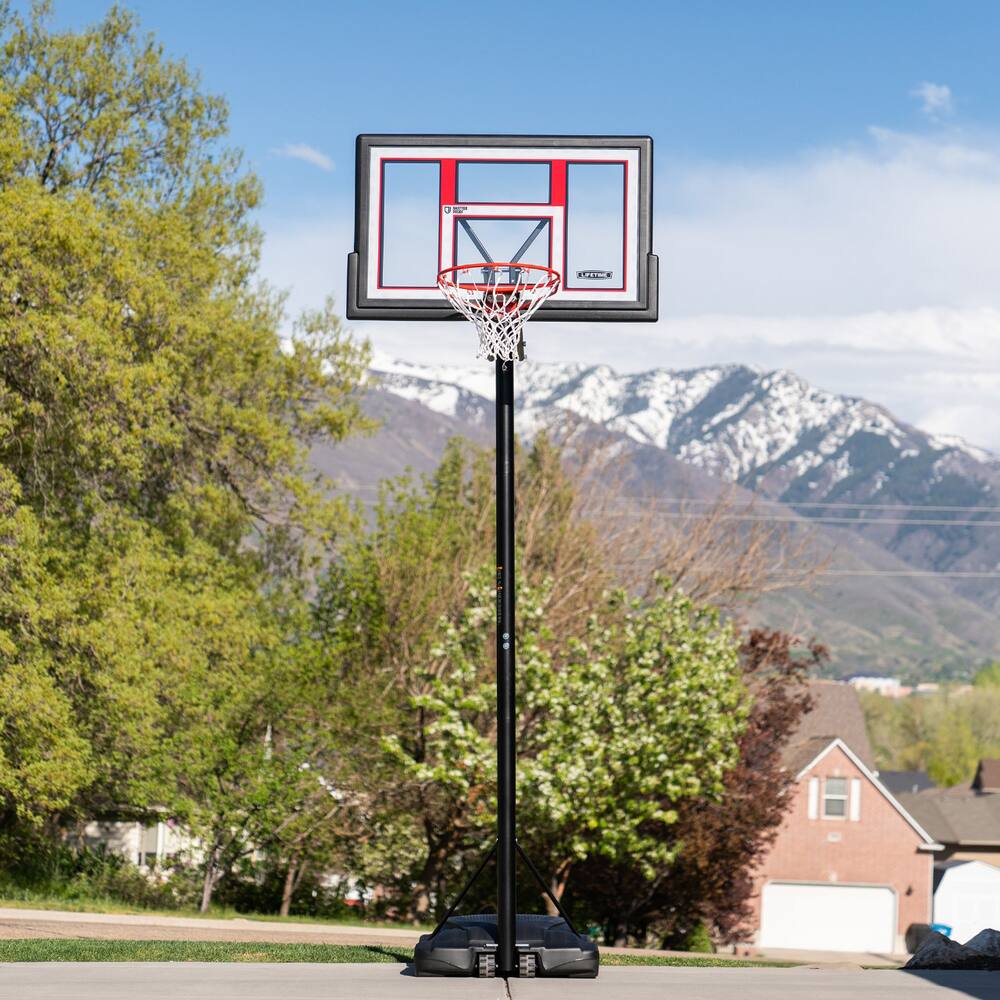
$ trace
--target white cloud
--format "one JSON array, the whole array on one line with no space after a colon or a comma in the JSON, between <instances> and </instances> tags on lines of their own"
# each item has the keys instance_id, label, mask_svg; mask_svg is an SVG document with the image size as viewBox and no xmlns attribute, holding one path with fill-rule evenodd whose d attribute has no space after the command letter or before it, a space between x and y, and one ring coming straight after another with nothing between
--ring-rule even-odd
<instances>
[{"instance_id":1,"label":"white cloud","mask_svg":"<svg viewBox=\"0 0 1000 1000\"><path fill-rule=\"evenodd\" d=\"M915 137L873 128L866 141L851 147L815 151L790 161L749 167L712 164L673 164L658 180L657 197L661 210L656 221L656 243L661 255L662 306L674 314L729 313L768 315L849 313L940 306L1000 306L996 261L1000 258L1000 147L994 138Z\"/></svg>"},{"instance_id":2,"label":"white cloud","mask_svg":"<svg viewBox=\"0 0 1000 1000\"><path fill-rule=\"evenodd\" d=\"M291 143L272 149L272 153L279 156L301 160L325 171L332 171L335 166L334 161L324 153L306 144L300 143Z\"/></svg>"},{"instance_id":3,"label":"white cloud","mask_svg":"<svg viewBox=\"0 0 1000 1000\"><path fill-rule=\"evenodd\" d=\"M930 118L935 119L952 114L954 110L953 96L950 87L946 85L923 81L910 92L912 96L918 98L921 102L921 112Z\"/></svg>"}]
</instances>

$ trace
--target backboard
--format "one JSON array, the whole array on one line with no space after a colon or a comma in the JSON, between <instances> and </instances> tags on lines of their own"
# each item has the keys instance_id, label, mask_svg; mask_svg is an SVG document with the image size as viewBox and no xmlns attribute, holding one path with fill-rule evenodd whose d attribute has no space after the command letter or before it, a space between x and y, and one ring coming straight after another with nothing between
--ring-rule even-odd
<instances>
[{"instance_id":1,"label":"backboard","mask_svg":"<svg viewBox=\"0 0 1000 1000\"><path fill-rule=\"evenodd\" d=\"M355 248L349 257L347 315L349 319L432 320L459 318L437 287L437 272L446 267L490 261L544 265L560 272L561 288L535 314L534 321L656 321L658 260L652 252L652 139L648 137L361 135L357 137Z\"/></svg>"}]
</instances>

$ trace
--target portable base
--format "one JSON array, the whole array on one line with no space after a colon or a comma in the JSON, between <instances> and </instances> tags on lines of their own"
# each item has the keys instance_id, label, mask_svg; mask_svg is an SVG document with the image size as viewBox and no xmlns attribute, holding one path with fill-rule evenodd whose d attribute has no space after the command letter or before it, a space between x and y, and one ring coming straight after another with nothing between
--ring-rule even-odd
<instances>
[{"instance_id":1,"label":"portable base","mask_svg":"<svg viewBox=\"0 0 1000 1000\"><path fill-rule=\"evenodd\" d=\"M436 934L423 934L414 950L415 973L419 976L518 976L596 978L599 966L599 948L589 937L575 933L565 919L559 916L518 914L516 918L516 953L518 969L506 973L495 966L498 939L496 914L451 916Z\"/></svg>"}]
</instances>

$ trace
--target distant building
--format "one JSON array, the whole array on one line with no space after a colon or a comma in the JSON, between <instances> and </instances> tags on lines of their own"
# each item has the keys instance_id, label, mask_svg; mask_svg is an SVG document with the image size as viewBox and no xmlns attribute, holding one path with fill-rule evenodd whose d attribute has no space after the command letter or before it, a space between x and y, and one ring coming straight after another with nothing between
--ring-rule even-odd
<instances>
[{"instance_id":1,"label":"distant building","mask_svg":"<svg viewBox=\"0 0 1000 1000\"><path fill-rule=\"evenodd\" d=\"M846 683L857 690L874 692L887 697L899 698L911 694L912 688L903 686L898 678L880 675L854 674L845 678Z\"/></svg>"},{"instance_id":2,"label":"distant building","mask_svg":"<svg viewBox=\"0 0 1000 1000\"><path fill-rule=\"evenodd\" d=\"M85 846L95 850L102 850L109 854L117 854L144 870L170 866L179 854L191 851L194 845L184 830L170 821L144 822L140 821L108 819L87 821L79 835L79 841Z\"/></svg>"}]
</instances>

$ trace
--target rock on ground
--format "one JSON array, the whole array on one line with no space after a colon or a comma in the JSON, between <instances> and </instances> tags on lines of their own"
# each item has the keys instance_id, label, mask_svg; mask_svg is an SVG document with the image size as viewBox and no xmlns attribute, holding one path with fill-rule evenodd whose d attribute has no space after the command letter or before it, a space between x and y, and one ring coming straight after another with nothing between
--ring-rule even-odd
<instances>
[{"instance_id":1,"label":"rock on ground","mask_svg":"<svg viewBox=\"0 0 1000 1000\"><path fill-rule=\"evenodd\" d=\"M908 970L991 970L1000 971L1000 932L992 929L982 931L964 945L936 932L929 934L904 968Z\"/></svg>"}]
</instances>

